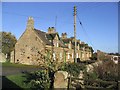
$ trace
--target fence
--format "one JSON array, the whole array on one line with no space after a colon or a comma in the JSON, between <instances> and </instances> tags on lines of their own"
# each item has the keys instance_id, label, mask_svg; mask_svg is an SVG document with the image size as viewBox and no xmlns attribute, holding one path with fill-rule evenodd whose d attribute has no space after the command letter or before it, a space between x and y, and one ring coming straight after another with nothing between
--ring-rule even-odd
<instances>
[{"instance_id":1,"label":"fence","mask_svg":"<svg viewBox=\"0 0 120 90\"><path fill-rule=\"evenodd\" d=\"M72 77L68 77L68 90L72 88L73 89L80 89L78 90L83 89L85 89L89 90L87 89L94 90L102 90L105 89L103 90L108 89L112 90L110 89L115 90L120 90L120 81L109 81L97 80L87 79L83 79Z\"/></svg>"}]
</instances>

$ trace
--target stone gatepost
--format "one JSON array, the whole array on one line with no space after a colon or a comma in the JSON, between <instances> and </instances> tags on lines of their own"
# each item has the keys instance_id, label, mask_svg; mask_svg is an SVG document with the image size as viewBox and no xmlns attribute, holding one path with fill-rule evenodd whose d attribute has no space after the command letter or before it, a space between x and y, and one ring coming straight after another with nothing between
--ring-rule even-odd
<instances>
[{"instance_id":1,"label":"stone gatepost","mask_svg":"<svg viewBox=\"0 0 120 90\"><path fill-rule=\"evenodd\" d=\"M68 84L68 73L65 71L57 71L54 76L55 77L54 82L54 88L56 88L61 89L59 88L66 90L67 90Z\"/></svg>"}]
</instances>

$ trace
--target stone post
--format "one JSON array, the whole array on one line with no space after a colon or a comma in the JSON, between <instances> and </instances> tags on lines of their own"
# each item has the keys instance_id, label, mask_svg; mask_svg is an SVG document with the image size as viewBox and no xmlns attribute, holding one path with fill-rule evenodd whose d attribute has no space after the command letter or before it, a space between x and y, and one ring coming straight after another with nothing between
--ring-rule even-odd
<instances>
[{"instance_id":1,"label":"stone post","mask_svg":"<svg viewBox=\"0 0 120 90\"><path fill-rule=\"evenodd\" d=\"M58 88L61 89L59 88L66 90L67 90L68 84L68 73L65 71L57 71L54 76L55 77L54 82L54 88Z\"/></svg>"}]
</instances>

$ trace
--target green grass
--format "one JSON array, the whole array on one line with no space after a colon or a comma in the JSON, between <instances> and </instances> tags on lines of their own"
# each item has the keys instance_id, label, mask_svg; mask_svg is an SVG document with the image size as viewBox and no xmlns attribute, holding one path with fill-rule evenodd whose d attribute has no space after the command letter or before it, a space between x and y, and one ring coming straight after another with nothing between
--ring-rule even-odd
<instances>
[{"instance_id":1,"label":"green grass","mask_svg":"<svg viewBox=\"0 0 120 90\"><path fill-rule=\"evenodd\" d=\"M2 75L2 80L3 88L21 88L23 90L25 88L29 88L29 90L31 86L29 86L31 85L24 82L28 79L26 79L26 74L21 73L17 73L13 75L3 76ZM17 68L22 68L22 69L26 68L24 69L29 68L27 69L31 68L29 69L33 68L31 69L36 68L38 68L38 71L40 67L41 68L40 66L28 65L18 64L12 63L6 62L8 63L2 63L2 67L5 68L7 67L7 69L11 68L11 67L16 69Z\"/></svg>"},{"instance_id":2,"label":"green grass","mask_svg":"<svg viewBox=\"0 0 120 90\"><path fill-rule=\"evenodd\" d=\"M10 67L8 66L15 67L34 67L32 68L36 67L40 67L41 66L30 65L20 64L10 63L6 62L8 63L2 63L2 67Z\"/></svg>"},{"instance_id":3,"label":"green grass","mask_svg":"<svg viewBox=\"0 0 120 90\"><path fill-rule=\"evenodd\" d=\"M30 84L25 83L24 81L26 81L26 77L25 76L27 75L23 74L19 74L15 75L10 75L5 77L19 87L23 89L26 88L30 88ZM10 83L5 83L8 84ZM13 87L12 86L12 88L13 88Z\"/></svg>"},{"instance_id":4,"label":"green grass","mask_svg":"<svg viewBox=\"0 0 120 90\"><path fill-rule=\"evenodd\" d=\"M20 74L17 73L13 75L3 76L2 75L3 87L4 88L22 88L22 89L26 88L30 88L30 84L25 83L26 79L26 75L22 73ZM36 68L40 67L41 66L28 65L18 64L10 63L6 62L8 63L2 63L2 66L3 68L6 67L10 68L8 67L19 68L26 68L24 69L29 68L33 68L31 69Z\"/></svg>"}]
</instances>

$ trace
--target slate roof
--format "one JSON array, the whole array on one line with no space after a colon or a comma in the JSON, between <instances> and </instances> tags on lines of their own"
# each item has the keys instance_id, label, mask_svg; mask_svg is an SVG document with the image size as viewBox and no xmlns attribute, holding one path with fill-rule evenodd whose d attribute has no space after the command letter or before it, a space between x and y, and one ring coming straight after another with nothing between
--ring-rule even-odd
<instances>
[{"instance_id":1,"label":"slate roof","mask_svg":"<svg viewBox=\"0 0 120 90\"><path fill-rule=\"evenodd\" d=\"M72 48L76 47L75 46L75 43L73 39L75 38L73 37L69 38L65 38L61 40L66 44L68 44L71 40ZM81 43L81 45L79 41L77 41L77 46L79 43L80 47L80 48L85 47L85 49L91 48L87 45L89 44Z\"/></svg>"},{"instance_id":2,"label":"slate roof","mask_svg":"<svg viewBox=\"0 0 120 90\"><path fill-rule=\"evenodd\" d=\"M34 29L34 30L40 39L42 39L43 42L47 45L52 45L52 44L46 37L46 32L41 31L36 29Z\"/></svg>"},{"instance_id":3,"label":"slate roof","mask_svg":"<svg viewBox=\"0 0 120 90\"><path fill-rule=\"evenodd\" d=\"M62 39L64 43L67 43L68 45L69 41L73 41L72 40L71 38L64 38L66 39Z\"/></svg>"},{"instance_id":4,"label":"slate roof","mask_svg":"<svg viewBox=\"0 0 120 90\"><path fill-rule=\"evenodd\" d=\"M46 36L48 40L53 40L57 34L58 36L58 38L60 42L59 41L60 46L66 48L65 44L64 43L61 38L60 38L58 33L49 33L51 34L47 33L46 32Z\"/></svg>"},{"instance_id":5,"label":"slate roof","mask_svg":"<svg viewBox=\"0 0 120 90\"><path fill-rule=\"evenodd\" d=\"M73 38L67 38L63 39L59 37L58 33L52 33L50 34L37 29L34 29L34 30L40 39L47 45L51 45L52 46L53 45L52 42L48 41L51 40L53 40L57 34L60 41L59 43L61 47L68 48L66 47L69 47L64 44L68 44L71 40L72 48L74 48L75 44L73 40ZM91 48L87 45L89 44L80 44L80 47ZM77 46L78 44L80 42L77 42Z\"/></svg>"},{"instance_id":6,"label":"slate roof","mask_svg":"<svg viewBox=\"0 0 120 90\"><path fill-rule=\"evenodd\" d=\"M75 43L73 39L74 38L64 38L66 39L62 39L64 43L68 43L67 44L71 41L72 45L76 46L75 45ZM77 40L77 45L80 44Z\"/></svg>"},{"instance_id":7,"label":"slate roof","mask_svg":"<svg viewBox=\"0 0 120 90\"><path fill-rule=\"evenodd\" d=\"M58 33L53 33L49 34L40 30L34 29L34 30L40 39L42 39L43 42L47 45L53 45L52 42L48 41L54 39L57 34L58 36L59 37ZM61 43L59 43L61 47L66 47L61 39L59 38L60 42Z\"/></svg>"},{"instance_id":8,"label":"slate roof","mask_svg":"<svg viewBox=\"0 0 120 90\"><path fill-rule=\"evenodd\" d=\"M74 44L72 42L72 38L64 38L66 39L62 39L63 43L65 44L69 44L69 43L71 40L72 48L74 48ZM67 45L67 47L68 47L68 46Z\"/></svg>"},{"instance_id":9,"label":"slate roof","mask_svg":"<svg viewBox=\"0 0 120 90\"><path fill-rule=\"evenodd\" d=\"M66 48L68 47L64 44L64 43L62 39L60 37L60 46Z\"/></svg>"}]
</instances>

